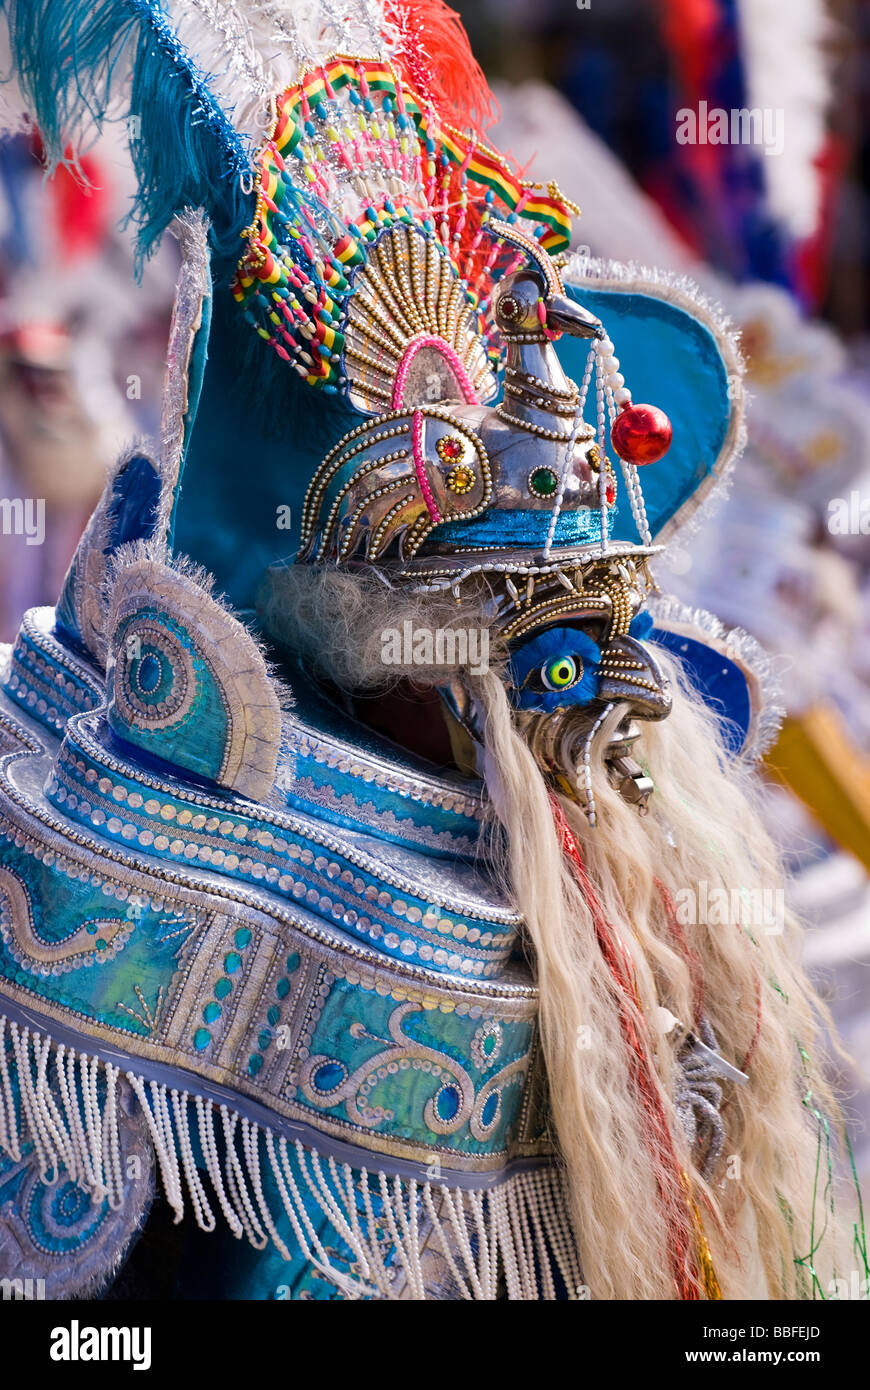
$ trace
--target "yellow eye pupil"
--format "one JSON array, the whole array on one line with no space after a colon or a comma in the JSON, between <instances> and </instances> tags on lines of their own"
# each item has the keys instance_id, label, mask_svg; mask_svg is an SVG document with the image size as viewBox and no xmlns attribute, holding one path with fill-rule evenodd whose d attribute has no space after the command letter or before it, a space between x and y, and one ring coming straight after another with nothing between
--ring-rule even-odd
<instances>
[{"instance_id":1,"label":"yellow eye pupil","mask_svg":"<svg viewBox=\"0 0 870 1390\"><path fill-rule=\"evenodd\" d=\"M556 659L547 664L542 670L542 678L545 685L552 690L559 690L567 688L575 683L579 676L577 662L567 655Z\"/></svg>"}]
</instances>

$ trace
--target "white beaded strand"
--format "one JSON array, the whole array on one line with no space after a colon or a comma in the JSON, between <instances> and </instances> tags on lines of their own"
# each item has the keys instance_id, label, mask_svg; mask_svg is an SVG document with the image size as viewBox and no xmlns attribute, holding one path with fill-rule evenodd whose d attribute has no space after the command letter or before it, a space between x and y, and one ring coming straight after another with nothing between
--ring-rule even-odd
<instances>
[{"instance_id":1,"label":"white beaded strand","mask_svg":"<svg viewBox=\"0 0 870 1390\"><path fill-rule=\"evenodd\" d=\"M449 1242L441 1215L435 1208L432 1195L433 1189L431 1183L425 1183L423 1189L423 1195L424 1203L432 1228L438 1239L442 1252L454 1279L460 1298L467 1301L475 1301L454 1259L450 1241Z\"/></svg>"},{"instance_id":2,"label":"white beaded strand","mask_svg":"<svg viewBox=\"0 0 870 1390\"><path fill-rule=\"evenodd\" d=\"M60 1086L61 1096L69 1123L71 1136L78 1158L75 1175L75 1179L87 1184L87 1142L82 1121L75 1083L75 1071L76 1055L73 1049L66 1050L65 1046L61 1044L56 1055L55 1070Z\"/></svg>"},{"instance_id":3,"label":"white beaded strand","mask_svg":"<svg viewBox=\"0 0 870 1390\"><path fill-rule=\"evenodd\" d=\"M166 1091L151 1081L151 1103L146 1092L145 1080L129 1070L126 1076L138 1098L142 1112L148 1126L159 1167L167 1201L175 1213L176 1224L182 1220L184 1213L183 1192L181 1186L174 1140L170 1123L168 1136L164 1126L164 1116L160 1101L160 1090Z\"/></svg>"},{"instance_id":4,"label":"white beaded strand","mask_svg":"<svg viewBox=\"0 0 870 1390\"><path fill-rule=\"evenodd\" d=\"M26 1027L21 1032L14 1022L11 1026L16 1059L22 1108L34 1146L42 1180L47 1183L57 1181L56 1157L45 1129L34 1092L31 1066L28 1045L31 1031Z\"/></svg>"},{"instance_id":5,"label":"white beaded strand","mask_svg":"<svg viewBox=\"0 0 870 1390\"><path fill-rule=\"evenodd\" d=\"M536 1205L542 1217L550 1249L555 1259L571 1301L580 1299L579 1286L583 1277L578 1264L576 1247L570 1234L571 1227L567 1215L563 1180L559 1172L543 1173L530 1175L536 1190Z\"/></svg>"},{"instance_id":6,"label":"white beaded strand","mask_svg":"<svg viewBox=\"0 0 870 1390\"><path fill-rule=\"evenodd\" d=\"M352 1298L360 1291L354 1290L352 1281L332 1267L327 1253L309 1216L296 1182L286 1136L281 1136L278 1145L279 1164L275 1163L270 1130L267 1134L267 1147L275 1176L278 1181L287 1213L295 1230L302 1221L314 1255L308 1253L308 1244L304 1238L300 1241L303 1251L313 1264ZM295 1141L298 1160L299 1142ZM293 1200L288 1201L287 1188Z\"/></svg>"},{"instance_id":7,"label":"white beaded strand","mask_svg":"<svg viewBox=\"0 0 870 1390\"><path fill-rule=\"evenodd\" d=\"M118 1068L107 1062L105 1066L106 1086L106 1099L104 1115L103 1150L103 1158L107 1200L111 1209L118 1210L123 1206L124 1196L124 1178L122 1169L117 1108L117 1082L120 1072Z\"/></svg>"},{"instance_id":8,"label":"white beaded strand","mask_svg":"<svg viewBox=\"0 0 870 1390\"><path fill-rule=\"evenodd\" d=\"M101 1063L98 1058L80 1054L84 1114L89 1148L89 1164L93 1179L93 1187L95 1191L103 1191L102 1168L103 1141L102 1136L102 1118L99 1105L97 1086L97 1077Z\"/></svg>"},{"instance_id":9,"label":"white beaded strand","mask_svg":"<svg viewBox=\"0 0 870 1390\"><path fill-rule=\"evenodd\" d=\"M568 436L563 463L560 472L557 494L555 498L543 554L544 559L549 558L560 513L565 490L573 459L576 442L580 432L584 426L583 413L594 364L596 360L594 343L588 353L584 374L579 390L574 423Z\"/></svg>"},{"instance_id":10,"label":"white beaded strand","mask_svg":"<svg viewBox=\"0 0 870 1390\"><path fill-rule=\"evenodd\" d=\"M592 748L595 736L606 718L613 709L615 705L611 702L607 705L590 730L584 743L582 758L582 770L583 786L587 804L585 810L590 827L594 829L597 824L597 815L592 782L591 759Z\"/></svg>"},{"instance_id":11,"label":"white beaded strand","mask_svg":"<svg viewBox=\"0 0 870 1390\"><path fill-rule=\"evenodd\" d=\"M35 1047L37 1063L37 1075L36 1090L37 1100L47 1128L63 1167L68 1171L75 1166L74 1142L51 1092L47 1069L51 1053L51 1040L46 1036L43 1048Z\"/></svg>"},{"instance_id":12,"label":"white beaded strand","mask_svg":"<svg viewBox=\"0 0 870 1390\"><path fill-rule=\"evenodd\" d=\"M409 1180L407 1199L405 1196L402 1181L397 1174L392 1183L395 1204L393 1209L401 1230L397 1242L397 1248L408 1271L408 1279L412 1298L416 1301L423 1301L425 1297L425 1282L422 1268L417 1211L417 1180L413 1178Z\"/></svg>"},{"instance_id":13,"label":"white beaded strand","mask_svg":"<svg viewBox=\"0 0 870 1390\"><path fill-rule=\"evenodd\" d=\"M459 1297L490 1301L496 1297L501 1268L512 1297L528 1300L554 1298L553 1258L564 1279L577 1258L559 1230L558 1180L552 1174L517 1174L485 1193L403 1178L380 1171L372 1173L380 1209L374 1212L368 1174L295 1142L296 1170L304 1180L298 1187L286 1140L265 1129L221 1104L225 1157L220 1160L211 1101L128 1072L126 1076L147 1125L168 1202L180 1221L184 1211L183 1185L187 1187L198 1226L213 1230L217 1219L194 1156L194 1127L221 1213L236 1236L244 1234L261 1249L269 1239L284 1259L295 1257L277 1227L264 1190L260 1137L300 1254L346 1297L428 1298L424 1260L430 1233L441 1246ZM0 1142L8 1154L17 1143L18 1121L5 1041L11 1034L22 1100L21 1126L33 1144L45 1175L59 1176L59 1162L85 1186L116 1203L125 1193L118 1121L123 1118L117 1087L120 1071L98 1057L67 1048L0 1017ZM329 1224L356 1255L355 1279L335 1267L314 1226L299 1187L314 1193ZM392 1251L393 1270L385 1262L386 1249ZM105 1098L100 1096L100 1076L105 1077ZM404 1276L393 1289L398 1268Z\"/></svg>"},{"instance_id":14,"label":"white beaded strand","mask_svg":"<svg viewBox=\"0 0 870 1390\"><path fill-rule=\"evenodd\" d=\"M379 1225L373 1209L372 1194L368 1171L365 1167L360 1170L360 1186L369 1233L369 1247L373 1265L376 1269L376 1277L379 1289L387 1296L394 1276L392 1269L388 1269L384 1259L378 1234Z\"/></svg>"},{"instance_id":15,"label":"white beaded strand","mask_svg":"<svg viewBox=\"0 0 870 1390\"><path fill-rule=\"evenodd\" d=\"M268 1243L268 1237L261 1226L248 1191L236 1145L235 1136L240 1116L235 1112L230 1112L226 1105L221 1105L220 1110L224 1133L227 1159L226 1174L228 1191L245 1228L246 1235L250 1243L258 1250L264 1249Z\"/></svg>"},{"instance_id":16,"label":"white beaded strand","mask_svg":"<svg viewBox=\"0 0 870 1390\"><path fill-rule=\"evenodd\" d=\"M366 1258L361 1267L361 1272L377 1284L379 1253L375 1232L367 1239L360 1220L357 1203L353 1172L349 1164L344 1161L340 1173L335 1158L330 1154L328 1164L336 1190L344 1200L344 1209L350 1221L355 1242L352 1248L366 1251ZM369 1253L372 1257L369 1263Z\"/></svg>"},{"instance_id":17,"label":"white beaded strand","mask_svg":"<svg viewBox=\"0 0 870 1390\"><path fill-rule=\"evenodd\" d=\"M601 530L601 544L602 554L607 552L609 539L607 521L607 473L606 468L607 446L607 431L604 371L603 367L604 351L604 344L609 344L612 350L609 339L597 340L593 347L596 357L596 400L597 434L599 453L599 506Z\"/></svg>"},{"instance_id":18,"label":"white beaded strand","mask_svg":"<svg viewBox=\"0 0 870 1390\"><path fill-rule=\"evenodd\" d=\"M7 1058L6 1035L6 1019L4 1015L0 1021L0 1082L3 1086L0 1090L0 1147L17 1162L21 1160L19 1128Z\"/></svg>"},{"instance_id":19,"label":"white beaded strand","mask_svg":"<svg viewBox=\"0 0 870 1390\"><path fill-rule=\"evenodd\" d=\"M646 512L637 466L626 460L620 459L622 471L626 484L633 517L643 544L647 546L652 545L652 536ZM617 415L617 405L615 393L608 384L607 391L607 399L611 431Z\"/></svg>"},{"instance_id":20,"label":"white beaded strand","mask_svg":"<svg viewBox=\"0 0 870 1390\"><path fill-rule=\"evenodd\" d=\"M614 396L616 403L620 408L627 407L631 402L631 392L625 385L624 377L619 370L620 364L619 360L615 355L614 343L608 338L599 340L598 348L607 388Z\"/></svg>"},{"instance_id":21,"label":"white beaded strand","mask_svg":"<svg viewBox=\"0 0 870 1390\"><path fill-rule=\"evenodd\" d=\"M209 1175L223 1215L236 1238L241 1238L244 1233L244 1228L227 1196L223 1179L214 1131L214 1102L196 1096L196 1105L199 1137L207 1171Z\"/></svg>"},{"instance_id":22,"label":"white beaded strand","mask_svg":"<svg viewBox=\"0 0 870 1390\"><path fill-rule=\"evenodd\" d=\"M275 1247L286 1261L292 1260L293 1256L279 1234L266 1199L263 1187L259 1148L259 1125L242 1116L242 1139L248 1174L262 1221Z\"/></svg>"},{"instance_id":23,"label":"white beaded strand","mask_svg":"<svg viewBox=\"0 0 870 1390\"><path fill-rule=\"evenodd\" d=\"M494 1227L498 1233L498 1240L508 1297L512 1301L519 1301L522 1296L522 1282L517 1249L513 1238L505 1188L496 1188L489 1194Z\"/></svg>"},{"instance_id":24,"label":"white beaded strand","mask_svg":"<svg viewBox=\"0 0 870 1390\"><path fill-rule=\"evenodd\" d=\"M312 1171L310 1176L306 1164L306 1151L298 1140L296 1146L300 1171L319 1206L336 1231L355 1252L360 1263L360 1269L364 1278L369 1279L373 1278L373 1271L368 1260L364 1244L358 1243L353 1230L347 1220L322 1170L320 1156L312 1149L308 1155ZM340 1184L337 1191L342 1191Z\"/></svg>"},{"instance_id":25,"label":"white beaded strand","mask_svg":"<svg viewBox=\"0 0 870 1390\"><path fill-rule=\"evenodd\" d=\"M194 1159L189 1127L188 1109L190 1098L187 1090L180 1094L174 1087L171 1092L172 1107L175 1121L175 1129L181 1154L182 1167L185 1175L197 1225L204 1231L211 1232L216 1228L216 1217L212 1211Z\"/></svg>"}]
</instances>

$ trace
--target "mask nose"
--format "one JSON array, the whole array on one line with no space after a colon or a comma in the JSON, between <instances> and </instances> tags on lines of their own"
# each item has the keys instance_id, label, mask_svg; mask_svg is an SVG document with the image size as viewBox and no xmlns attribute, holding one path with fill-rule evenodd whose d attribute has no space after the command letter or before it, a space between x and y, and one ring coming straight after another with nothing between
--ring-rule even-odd
<instances>
[{"instance_id":1,"label":"mask nose","mask_svg":"<svg viewBox=\"0 0 870 1390\"><path fill-rule=\"evenodd\" d=\"M620 635L614 638L604 651L599 672L598 699L627 704L632 715L640 719L655 720L666 718L672 707L672 697L669 682L650 651L634 638Z\"/></svg>"},{"instance_id":2,"label":"mask nose","mask_svg":"<svg viewBox=\"0 0 870 1390\"><path fill-rule=\"evenodd\" d=\"M598 319L577 302L563 295L555 294L549 296L545 302L547 326L553 331L560 331L570 336L603 339L605 335L604 327Z\"/></svg>"}]
</instances>

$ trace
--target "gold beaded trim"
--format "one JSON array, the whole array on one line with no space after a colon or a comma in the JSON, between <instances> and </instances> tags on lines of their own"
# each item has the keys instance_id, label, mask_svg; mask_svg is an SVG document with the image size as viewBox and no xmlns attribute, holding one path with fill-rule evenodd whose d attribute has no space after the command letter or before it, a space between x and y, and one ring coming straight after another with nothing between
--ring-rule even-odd
<instances>
[{"instance_id":1,"label":"gold beaded trim","mask_svg":"<svg viewBox=\"0 0 870 1390\"><path fill-rule=\"evenodd\" d=\"M518 380L522 385L531 390L537 389L554 398L572 402L576 402L579 396L579 389L575 384L567 390L563 390L554 386L547 381L532 374L511 366L505 366L505 376Z\"/></svg>"},{"instance_id":2,"label":"gold beaded trim","mask_svg":"<svg viewBox=\"0 0 870 1390\"><path fill-rule=\"evenodd\" d=\"M506 397L547 413L572 418L576 413L576 403L564 402L551 397L544 393L534 394L530 389L514 384L507 387Z\"/></svg>"},{"instance_id":3,"label":"gold beaded trim","mask_svg":"<svg viewBox=\"0 0 870 1390\"><path fill-rule=\"evenodd\" d=\"M654 683L644 679L621 674L610 669L603 662L599 669L601 676L611 680L619 681L630 685L644 688L658 694L662 694L659 686Z\"/></svg>"},{"instance_id":4,"label":"gold beaded trim","mask_svg":"<svg viewBox=\"0 0 870 1390\"><path fill-rule=\"evenodd\" d=\"M548 429L534 424L511 414L505 410L504 405L500 404L494 408L497 416L504 422L546 439L558 442L568 442L571 438L571 430L567 433Z\"/></svg>"},{"instance_id":5,"label":"gold beaded trim","mask_svg":"<svg viewBox=\"0 0 870 1390\"><path fill-rule=\"evenodd\" d=\"M361 478L374 471L385 464L407 458L408 450L399 450L371 460L357 471L342 487L334 500L324 528L324 535L319 548L317 558L321 559L331 539L334 525L342 502L347 495L351 491ZM375 499L407 480L403 479L392 484L390 488L384 487L374 490L355 511L354 518Z\"/></svg>"},{"instance_id":6,"label":"gold beaded trim","mask_svg":"<svg viewBox=\"0 0 870 1390\"><path fill-rule=\"evenodd\" d=\"M540 626L544 617L548 620L569 613L576 613L581 609L585 611L608 613L610 606L606 598L601 597L577 594L572 600L568 596L543 600L526 609L504 628L501 634L504 641L508 642L526 634L531 629Z\"/></svg>"},{"instance_id":7,"label":"gold beaded trim","mask_svg":"<svg viewBox=\"0 0 870 1390\"><path fill-rule=\"evenodd\" d=\"M415 500L415 494L413 491L404 495L386 513L378 525L372 537L368 552L368 559L375 560L379 555L383 536L388 531L393 518L401 512L407 505Z\"/></svg>"},{"instance_id":8,"label":"gold beaded trim","mask_svg":"<svg viewBox=\"0 0 870 1390\"><path fill-rule=\"evenodd\" d=\"M352 430L329 451L313 477L304 501L301 544L303 548L310 543L324 494L335 475L349 462L375 444L400 436L408 437L411 431L412 411L389 412ZM455 419L447 408L428 406L421 410L425 417L444 421L461 433L446 438L459 438L466 449L470 443L478 455L484 484L483 497L476 507L450 512L450 521L472 519L489 505L492 495L492 481L488 457L481 440ZM409 449L403 448L368 459L344 484L334 499L323 527L316 558L320 562L333 542L342 502L362 478L387 464L409 458ZM345 533L338 559L345 560L350 552L355 524L367 506L374 500L402 486L414 485L414 477L410 474L371 492L344 521ZM404 554L411 559L435 524L428 513L416 520L405 538ZM469 464L460 464L447 476L447 486L459 496L471 492L477 476ZM375 558L379 550L383 530L402 507L395 507L383 518L370 542L369 559ZM453 474L461 486L452 487L450 479ZM435 447L441 457L442 435ZM404 502L415 500L413 492ZM388 428L377 429L384 423Z\"/></svg>"}]
</instances>

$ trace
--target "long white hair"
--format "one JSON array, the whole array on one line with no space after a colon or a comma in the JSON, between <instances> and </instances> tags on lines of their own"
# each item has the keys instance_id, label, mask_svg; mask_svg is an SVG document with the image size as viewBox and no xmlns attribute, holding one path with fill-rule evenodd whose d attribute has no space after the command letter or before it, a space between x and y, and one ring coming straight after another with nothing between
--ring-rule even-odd
<instances>
[{"instance_id":1,"label":"long white hair","mask_svg":"<svg viewBox=\"0 0 870 1390\"><path fill-rule=\"evenodd\" d=\"M833 1215L834 1166L827 1154L838 1124L838 1108L820 1061L820 1033L830 1020L801 966L801 928L787 911L780 922L710 921L702 907L724 891L728 898L782 893L785 876L759 814L753 775L726 754L718 722L687 684L676 664L659 654L675 685L674 708L666 721L646 724L633 752L654 779L655 791L643 818L609 785L600 750L592 765L599 821L593 830L577 801L551 787L518 730L502 677L496 669L467 680L481 715L489 814L488 861L521 911L540 996L540 1021L555 1141L564 1167L583 1277L594 1298L633 1299L716 1296L712 1270L724 1297L795 1298L825 1292L846 1254L843 1223ZM376 581L333 572L288 571L263 608L273 635L325 661L331 678L351 689L374 689L386 679L376 648L380 626L415 612L417 622L458 621L456 607L388 593ZM747 1085L726 1084L721 1114L726 1140L718 1169L708 1184L676 1119L674 1091L681 1028L657 1029L655 1020L668 1015L690 1028L707 1019L724 1058L749 1076ZM698 904L700 920L682 922L673 900L687 896ZM690 1247L681 1284L674 1246Z\"/></svg>"},{"instance_id":2,"label":"long white hair","mask_svg":"<svg viewBox=\"0 0 870 1390\"><path fill-rule=\"evenodd\" d=\"M516 729L503 683L492 673L477 683L485 724L490 805L506 833L500 869L525 920L540 991L540 1020L555 1127L568 1176L582 1269L594 1297L639 1299L674 1297L668 1213L663 1203L648 1110L633 1081L622 1019L634 1009L607 966L594 920L595 905L629 956L642 1018L634 1023L648 1038L661 1103L698 1215L724 1297L798 1297L827 1286L845 1252L842 1228L830 1211L827 1135L837 1120L837 1105L819 1064L820 1026L828 1016L801 966L801 932L794 919L707 923L702 903L783 892L784 874L756 808L752 778L728 760L717 723L673 670L675 705L667 721L646 725L635 751L656 782L648 814L643 818L609 785L601 760L593 770L599 821L593 830L575 802L560 794L559 805L584 861L593 893L582 891L562 852L545 779ZM673 1094L679 1029L658 1032L652 1022L663 1008L690 1027L701 1014L710 1022L723 1057L748 1075L748 1085L728 1085L721 1112L726 1136L720 1168L711 1184L704 1181L674 1119ZM697 922L680 923L673 897L687 892L698 905Z\"/></svg>"}]
</instances>

